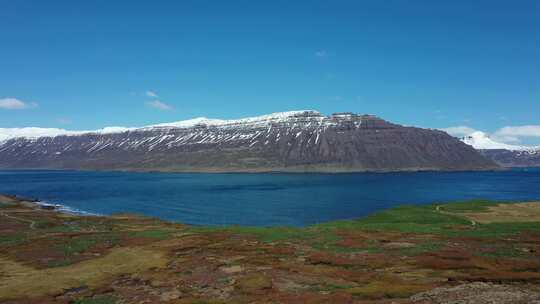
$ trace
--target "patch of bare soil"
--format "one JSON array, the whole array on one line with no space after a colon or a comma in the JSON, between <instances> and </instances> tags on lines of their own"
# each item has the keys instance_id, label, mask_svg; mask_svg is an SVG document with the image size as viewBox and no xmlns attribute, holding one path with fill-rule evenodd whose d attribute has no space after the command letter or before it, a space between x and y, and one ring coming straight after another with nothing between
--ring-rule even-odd
<instances>
[{"instance_id":1,"label":"patch of bare soil","mask_svg":"<svg viewBox=\"0 0 540 304\"><path fill-rule=\"evenodd\" d=\"M475 282L451 287L442 287L417 294L411 297L412 303L423 304L540 304L540 293L537 291L520 287L479 282Z\"/></svg>"},{"instance_id":2,"label":"patch of bare soil","mask_svg":"<svg viewBox=\"0 0 540 304\"><path fill-rule=\"evenodd\" d=\"M472 220L479 223L506 222L540 222L540 202L526 202L528 203L504 204L499 204L495 206L488 207L488 211L476 213L464 213L463 215Z\"/></svg>"}]
</instances>

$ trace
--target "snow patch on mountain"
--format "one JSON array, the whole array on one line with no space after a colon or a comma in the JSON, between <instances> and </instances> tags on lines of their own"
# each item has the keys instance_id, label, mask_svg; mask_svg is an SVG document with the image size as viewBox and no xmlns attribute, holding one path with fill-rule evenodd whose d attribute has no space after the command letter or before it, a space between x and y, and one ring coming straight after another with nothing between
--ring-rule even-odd
<instances>
[{"instance_id":1,"label":"snow patch on mountain","mask_svg":"<svg viewBox=\"0 0 540 304\"><path fill-rule=\"evenodd\" d=\"M33 139L43 137L53 137L65 135L70 136L80 135L85 134L103 134L120 133L135 129L136 128L116 127L106 127L101 129L95 130L73 131L57 128L50 128L28 127L23 128L0 128L0 142L2 142L14 138L26 138Z\"/></svg>"},{"instance_id":2,"label":"snow patch on mountain","mask_svg":"<svg viewBox=\"0 0 540 304\"><path fill-rule=\"evenodd\" d=\"M189 128L194 127L198 125L218 125L224 122L224 120L216 119L212 119L204 117L201 117L197 118L174 122L157 124L144 127L142 128L153 128L157 127L159 128L163 127L184 128Z\"/></svg>"},{"instance_id":3,"label":"snow patch on mountain","mask_svg":"<svg viewBox=\"0 0 540 304\"><path fill-rule=\"evenodd\" d=\"M102 129L94 130L88 130L74 131L56 128L42 128L36 127L14 128L0 128L0 142L15 138L26 138L33 139L42 137L73 136L87 134L101 134L122 133L127 131L142 130L147 130L155 128L191 128L202 125L220 127L249 125L250 126L263 126L292 120L303 117L310 117L310 119L317 121L321 121L325 118L319 112L311 110L280 112L260 116L231 120L214 119L202 117L187 120L158 124L135 128L136 127L106 127Z\"/></svg>"},{"instance_id":4,"label":"snow patch on mountain","mask_svg":"<svg viewBox=\"0 0 540 304\"><path fill-rule=\"evenodd\" d=\"M216 127L225 126L250 125L267 124L285 122L295 118L309 116L312 118L320 118L321 121L324 117L319 112L311 110L301 110L299 111L295 111L281 112L258 116L232 120L212 119L204 117L169 123L165 123L153 125L143 128L162 127L187 128L195 127L199 125L212 126Z\"/></svg>"}]
</instances>

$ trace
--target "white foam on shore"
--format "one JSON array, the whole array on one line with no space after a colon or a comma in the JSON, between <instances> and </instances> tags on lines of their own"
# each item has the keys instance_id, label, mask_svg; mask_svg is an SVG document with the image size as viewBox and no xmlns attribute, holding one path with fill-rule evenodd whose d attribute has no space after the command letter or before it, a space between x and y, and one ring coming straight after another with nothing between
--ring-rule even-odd
<instances>
[{"instance_id":1,"label":"white foam on shore","mask_svg":"<svg viewBox=\"0 0 540 304\"><path fill-rule=\"evenodd\" d=\"M43 201L35 201L37 202L32 202L37 205L47 207L53 207L55 211L62 213L75 215L90 216L103 216L102 214L89 212L85 211L75 208L60 204L51 203Z\"/></svg>"}]
</instances>

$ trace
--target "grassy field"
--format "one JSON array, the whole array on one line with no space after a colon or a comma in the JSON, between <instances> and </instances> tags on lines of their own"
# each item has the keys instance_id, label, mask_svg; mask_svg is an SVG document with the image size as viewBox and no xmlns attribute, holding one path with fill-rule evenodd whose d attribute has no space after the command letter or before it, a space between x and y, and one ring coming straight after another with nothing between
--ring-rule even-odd
<instances>
[{"instance_id":1,"label":"grassy field","mask_svg":"<svg viewBox=\"0 0 540 304\"><path fill-rule=\"evenodd\" d=\"M0 196L0 302L13 303L180 303L385 303L412 303L411 295L436 288L471 282L507 282L523 288L534 289L540 281L540 203L513 203L497 204L487 201L474 201L427 205L408 205L382 211L360 219L330 222L303 228L283 227L194 227L135 216L95 217L70 216L51 211L35 209L12 198Z\"/></svg>"}]
</instances>

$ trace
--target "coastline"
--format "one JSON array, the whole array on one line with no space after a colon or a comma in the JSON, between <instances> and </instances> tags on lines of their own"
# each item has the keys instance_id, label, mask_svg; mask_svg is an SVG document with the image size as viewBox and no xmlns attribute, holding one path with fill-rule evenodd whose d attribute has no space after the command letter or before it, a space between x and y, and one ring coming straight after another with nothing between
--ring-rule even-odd
<instances>
[{"instance_id":1,"label":"coastline","mask_svg":"<svg viewBox=\"0 0 540 304\"><path fill-rule=\"evenodd\" d=\"M82 210L76 209L62 204L52 203L47 202L36 198L31 198L10 194L4 194L0 193L0 200L8 201L12 201L16 204L36 210L53 211L62 214L72 215L79 216L92 216L103 217L107 215L93 213Z\"/></svg>"},{"instance_id":2,"label":"coastline","mask_svg":"<svg viewBox=\"0 0 540 304\"><path fill-rule=\"evenodd\" d=\"M65 210L69 213L108 215L126 212L137 213L181 223L204 225L288 226L299 227L324 222L367 215L374 211L403 204L446 202L471 199L488 199L496 201L518 200L525 201L540 199L540 190L534 186L540 181L540 172L531 169L531 173L518 170L511 172L434 173L430 172L412 173L353 173L336 176L332 174L264 174L256 175L234 174L209 174L205 175L176 173L127 173L92 171L0 171L0 193L15 194L48 204L65 205L79 210ZM311 210L297 215L295 211L298 206L311 206ZM394 196L387 190L397 191L401 194ZM274 212L280 212L280 217L273 216ZM224 204L231 206L222 211Z\"/></svg>"},{"instance_id":3,"label":"coastline","mask_svg":"<svg viewBox=\"0 0 540 304\"><path fill-rule=\"evenodd\" d=\"M107 169L97 167L93 168L74 168L42 167L32 168L34 167L23 168L19 167L15 168L0 168L0 170L11 171L30 171L34 170L61 171L72 171L89 172L93 171L100 172L124 172L147 173L178 173L201 174L331 174L372 173L406 173L429 172L494 172L511 170L512 168L499 166L493 167L463 168L445 168L427 167L423 168L419 167L378 169L376 168L353 168L335 167L304 166L300 167L268 168L195 168L192 167L186 168L105 168Z\"/></svg>"},{"instance_id":4,"label":"coastline","mask_svg":"<svg viewBox=\"0 0 540 304\"><path fill-rule=\"evenodd\" d=\"M124 215L102 216L84 216L60 213L55 206L38 204L36 200L0 195L0 272L9 275L0 277L0 300L33 303L141 303L252 303L256 302L307 303L425 303L425 299L445 299L449 293L456 299L500 299L500 292L527 303L540 298L540 203L497 203L482 201L459 202L440 205L407 205L384 210L362 218L329 222L305 227L259 227L237 226L215 227L184 225L147 217Z\"/></svg>"},{"instance_id":5,"label":"coastline","mask_svg":"<svg viewBox=\"0 0 540 304\"><path fill-rule=\"evenodd\" d=\"M224 225L205 225L191 224L158 218L143 214L139 214L127 212L121 212L109 215L94 213L70 207L62 204L54 203L50 203L36 198L32 198L11 194L6 194L0 193L0 207L4 204L15 206L19 205L25 208L31 209L37 212L47 212L62 215L78 217L89 217L109 219L125 216L150 219L154 219L164 223L175 224L192 227L195 229L227 229L231 228L248 229L271 229L275 228L296 229L301 230L319 226L330 226L341 223L358 221L382 213L405 207L416 207L420 208L427 207L432 207L439 212L444 213L441 209L446 206L459 205L482 205L481 210L491 207L519 204L538 204L539 209L538 220L540 223L540 198L536 199L524 200L517 202L507 201L481 200L471 200L459 202L436 202L418 205L416 204L406 204L398 205L379 210L367 215L354 218L330 220L302 226L286 226L281 225L257 226L232 224Z\"/></svg>"}]
</instances>

